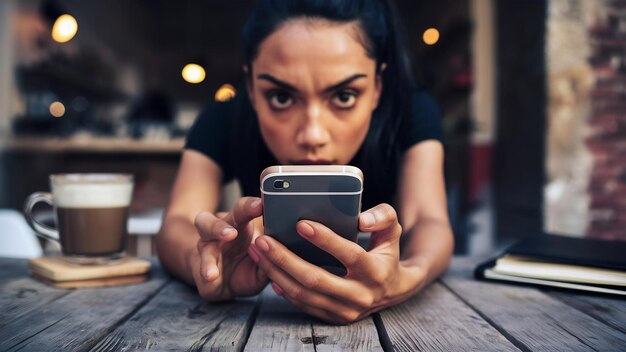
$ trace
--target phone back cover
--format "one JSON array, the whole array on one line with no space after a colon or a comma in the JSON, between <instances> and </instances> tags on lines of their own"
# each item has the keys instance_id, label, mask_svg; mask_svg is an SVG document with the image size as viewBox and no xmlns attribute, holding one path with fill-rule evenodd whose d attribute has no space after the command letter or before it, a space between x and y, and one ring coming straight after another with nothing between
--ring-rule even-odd
<instances>
[{"instance_id":1,"label":"phone back cover","mask_svg":"<svg viewBox=\"0 0 626 352\"><path fill-rule=\"evenodd\" d=\"M264 183L263 190L269 190L275 179L288 180L293 188L288 189L277 192L263 192L264 204L264 224L266 233L274 237L302 258L310 262L323 267L343 267L335 258L313 245L297 233L295 226L299 220L312 220L325 225L344 238L355 241L358 234L358 216L360 211L361 193L361 182L356 178L341 176L326 176L322 179L309 176L269 177ZM342 194L332 193L333 192L342 192Z\"/></svg>"}]
</instances>

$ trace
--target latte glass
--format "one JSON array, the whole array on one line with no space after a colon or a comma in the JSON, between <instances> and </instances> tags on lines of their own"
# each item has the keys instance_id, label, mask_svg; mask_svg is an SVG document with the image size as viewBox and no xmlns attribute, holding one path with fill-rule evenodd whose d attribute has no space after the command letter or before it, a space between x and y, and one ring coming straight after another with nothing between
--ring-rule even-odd
<instances>
[{"instance_id":1,"label":"latte glass","mask_svg":"<svg viewBox=\"0 0 626 352\"><path fill-rule=\"evenodd\" d=\"M37 235L60 243L63 256L66 261L72 264L112 264L124 258L127 241L127 223L134 182L131 174L56 174L50 176L51 193L45 192L36 192L29 196L24 205L24 212L26 219ZM37 221L32 214L33 207L40 201L54 207L56 228L52 228Z\"/></svg>"}]
</instances>

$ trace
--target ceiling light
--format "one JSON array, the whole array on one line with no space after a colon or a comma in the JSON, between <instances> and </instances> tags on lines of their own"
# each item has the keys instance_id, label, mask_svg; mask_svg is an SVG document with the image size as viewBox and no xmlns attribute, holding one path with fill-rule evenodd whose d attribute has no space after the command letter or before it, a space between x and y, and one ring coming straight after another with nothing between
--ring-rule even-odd
<instances>
[{"instance_id":1,"label":"ceiling light","mask_svg":"<svg viewBox=\"0 0 626 352\"><path fill-rule=\"evenodd\" d=\"M50 104L49 109L50 114L53 116L58 118L61 117L65 114L65 105L58 101L54 101L54 102Z\"/></svg>"},{"instance_id":2,"label":"ceiling light","mask_svg":"<svg viewBox=\"0 0 626 352\"><path fill-rule=\"evenodd\" d=\"M78 25L76 19L72 16L68 14L63 14L56 19L52 28L52 37L56 42L63 43L70 41L76 34L78 29Z\"/></svg>"},{"instance_id":3,"label":"ceiling light","mask_svg":"<svg viewBox=\"0 0 626 352\"><path fill-rule=\"evenodd\" d=\"M435 28L428 28L423 34L423 41L428 45L433 45L438 42L438 41L440 37L439 31Z\"/></svg>"},{"instance_id":4,"label":"ceiling light","mask_svg":"<svg viewBox=\"0 0 626 352\"><path fill-rule=\"evenodd\" d=\"M203 67L197 64L192 63L185 65L182 71L182 76L185 81L189 83L196 84L202 82L206 78L206 73Z\"/></svg>"},{"instance_id":5,"label":"ceiling light","mask_svg":"<svg viewBox=\"0 0 626 352\"><path fill-rule=\"evenodd\" d=\"M219 102L224 102L229 100L235 97L236 93L236 89L230 84L224 84L216 91L215 96L215 100Z\"/></svg>"}]
</instances>

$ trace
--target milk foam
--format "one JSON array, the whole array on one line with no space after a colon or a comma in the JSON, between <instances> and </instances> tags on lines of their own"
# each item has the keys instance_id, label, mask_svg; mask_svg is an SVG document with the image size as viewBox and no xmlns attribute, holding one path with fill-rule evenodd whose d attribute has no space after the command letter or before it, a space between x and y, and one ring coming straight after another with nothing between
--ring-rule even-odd
<instances>
[{"instance_id":1,"label":"milk foam","mask_svg":"<svg viewBox=\"0 0 626 352\"><path fill-rule=\"evenodd\" d=\"M55 207L80 208L99 208L120 207L129 206L131 201L133 184L124 183L113 183L109 184L52 184L52 190Z\"/></svg>"}]
</instances>

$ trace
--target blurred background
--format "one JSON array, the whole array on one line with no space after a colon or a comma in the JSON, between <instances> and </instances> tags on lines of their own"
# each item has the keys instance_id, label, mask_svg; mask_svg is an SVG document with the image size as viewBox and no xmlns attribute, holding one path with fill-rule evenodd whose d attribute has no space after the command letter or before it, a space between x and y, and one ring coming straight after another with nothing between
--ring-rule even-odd
<instances>
[{"instance_id":1,"label":"blurred background","mask_svg":"<svg viewBox=\"0 0 626 352\"><path fill-rule=\"evenodd\" d=\"M441 105L446 141L446 178L450 214L456 238L456 253L483 253L523 237L545 232L626 241L626 0L448 0L432 1L396 0L404 21L417 79ZM63 172L129 172L135 174L136 184L132 208L133 220L146 223L132 230L139 240L131 243L145 255L152 250L151 236L156 230L175 175L186 133L201 109L207 104L232 98L242 82L242 56L239 43L240 30L252 7L253 0L1 0L0 11L0 208L19 209L29 193L48 190L48 174Z\"/></svg>"}]
</instances>

